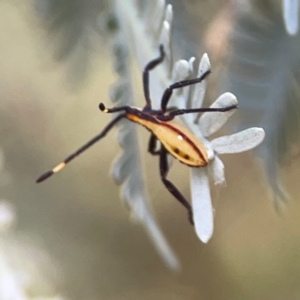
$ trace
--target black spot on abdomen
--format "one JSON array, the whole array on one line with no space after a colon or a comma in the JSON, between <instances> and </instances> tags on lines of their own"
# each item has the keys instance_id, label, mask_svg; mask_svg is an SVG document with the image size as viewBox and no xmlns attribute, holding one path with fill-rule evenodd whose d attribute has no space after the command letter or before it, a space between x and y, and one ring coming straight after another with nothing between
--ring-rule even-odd
<instances>
[{"instance_id":1,"label":"black spot on abdomen","mask_svg":"<svg viewBox=\"0 0 300 300\"><path fill-rule=\"evenodd\" d=\"M181 153L179 152L181 151L177 148L174 148L173 151L177 154Z\"/></svg>"}]
</instances>

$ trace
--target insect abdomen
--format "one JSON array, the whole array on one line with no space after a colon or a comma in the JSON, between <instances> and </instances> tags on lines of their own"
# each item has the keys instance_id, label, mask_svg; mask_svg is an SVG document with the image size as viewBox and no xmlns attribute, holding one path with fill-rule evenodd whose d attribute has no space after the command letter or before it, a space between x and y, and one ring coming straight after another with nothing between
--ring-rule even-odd
<instances>
[{"instance_id":1,"label":"insect abdomen","mask_svg":"<svg viewBox=\"0 0 300 300\"><path fill-rule=\"evenodd\" d=\"M181 162L189 166L194 167L199 167L206 166L208 161L207 154L205 149L201 143L195 138L185 129L173 124L167 123L162 122L158 127L154 128L153 132L160 141L168 151L172 155Z\"/></svg>"},{"instance_id":2,"label":"insect abdomen","mask_svg":"<svg viewBox=\"0 0 300 300\"><path fill-rule=\"evenodd\" d=\"M145 120L144 118L140 118L135 115L128 114L126 117L130 120L137 123L141 124L154 134L161 143L162 143L169 153L181 162L189 166L194 167L199 167L206 166L208 162L207 152L202 144L188 131L186 129L168 122L162 122L155 119L155 122L150 120Z\"/></svg>"}]
</instances>

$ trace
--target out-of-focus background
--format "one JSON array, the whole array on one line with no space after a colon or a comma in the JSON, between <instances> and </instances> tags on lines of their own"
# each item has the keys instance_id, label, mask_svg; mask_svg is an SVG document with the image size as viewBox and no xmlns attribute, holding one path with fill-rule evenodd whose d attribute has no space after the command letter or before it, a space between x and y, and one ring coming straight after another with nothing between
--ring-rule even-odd
<instances>
[{"instance_id":1,"label":"out-of-focus background","mask_svg":"<svg viewBox=\"0 0 300 300\"><path fill-rule=\"evenodd\" d=\"M51 38L32 2L3 0L0 5L0 121L1 147L4 159L2 170L3 177L0 198L14 205L16 216L15 228L3 237L2 245L9 242L15 251L6 251L5 256L16 255L26 271L28 257L34 262L51 287L46 293L72 299L231 299L300 299L300 205L298 199L300 194L299 177L300 160L297 156L287 160L282 171L284 184L292 200L281 215L276 214L270 200L269 193L260 169L249 153L225 157L227 187L212 191L215 210L215 234L207 245L201 243L196 237L193 229L187 221L185 211L176 202L162 184L158 175L158 160L146 153L146 139L149 135L143 128L139 131L147 181L147 186L159 224L181 261L182 269L180 273L174 274L164 266L144 231L129 221L128 211L120 204L119 192L109 175L110 166L119 151L115 138L115 131L56 176L39 185L35 183L36 178L101 130L111 118L98 110L98 103L103 102L110 106L108 94L109 88L116 78L112 66L112 60L107 36L97 35L90 57L90 62L86 70L74 67L72 54L63 60L55 60L55 48L58 41ZM174 2L174 25L176 29L176 15L182 8L187 16L191 13L194 27L198 15L206 17L199 21L203 27L197 38L205 40L208 50L221 39L214 30L224 28L228 19L222 19L222 14L226 14L226 1L220 1L215 4L198 5L188 1L186 6ZM169 176L184 194L189 196L188 168L175 162ZM217 68L222 68L225 58L217 55L223 49L219 48L214 58ZM38 259L31 247L45 253L51 262ZM141 78L137 75L133 80L135 87L141 86ZM193 55L201 57L203 48L196 50ZM33 275L33 282L38 281L40 275ZM228 43L225 33L221 36ZM24 243L27 255L23 254ZM141 89L136 92L142 97ZM225 23L217 28L219 22Z\"/></svg>"}]
</instances>

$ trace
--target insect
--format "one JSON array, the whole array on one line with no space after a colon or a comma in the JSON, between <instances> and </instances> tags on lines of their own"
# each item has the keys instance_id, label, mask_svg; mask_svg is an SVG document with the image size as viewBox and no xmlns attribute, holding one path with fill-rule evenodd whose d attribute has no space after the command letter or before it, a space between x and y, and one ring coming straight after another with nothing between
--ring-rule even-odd
<instances>
[{"instance_id":1,"label":"insect","mask_svg":"<svg viewBox=\"0 0 300 300\"><path fill-rule=\"evenodd\" d=\"M170 122L177 116L191 113L212 112L225 112L237 108L236 105L220 108L202 108L184 109L168 108L168 104L174 90L202 82L210 73L210 70L206 71L198 78L176 82L168 87L164 92L161 101L161 106L159 110L152 109L150 96L149 83L149 75L150 71L163 62L165 55L164 49L161 44L159 48L160 53L159 57L149 62L145 67L143 73L143 87L146 104L142 109L136 108L129 106L122 106L111 108L106 108L104 104L100 103L99 107L102 112L107 113L119 113L100 133L81 147L52 169L39 177L36 182L41 182L63 169L67 164L79 155L104 137L121 119L125 118L143 126L150 132L150 137L148 145L148 153L159 156L159 171L162 182L169 191L187 210L190 223L193 224L193 218L192 209L190 204L172 182L167 179L169 168L167 155L170 154L182 163L191 167L205 167L208 163L208 158L206 150L199 140L197 140L195 136L186 129ZM158 141L160 145L158 150L157 147Z\"/></svg>"}]
</instances>

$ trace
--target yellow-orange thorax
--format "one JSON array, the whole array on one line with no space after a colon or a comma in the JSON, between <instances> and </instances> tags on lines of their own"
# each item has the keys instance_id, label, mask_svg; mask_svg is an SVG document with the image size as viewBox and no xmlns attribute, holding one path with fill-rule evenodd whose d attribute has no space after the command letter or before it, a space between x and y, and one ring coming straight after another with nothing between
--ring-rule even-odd
<instances>
[{"instance_id":1,"label":"yellow-orange thorax","mask_svg":"<svg viewBox=\"0 0 300 300\"><path fill-rule=\"evenodd\" d=\"M206 166L208 162L208 158L206 150L202 144L187 130L181 126L158 120L155 117L155 122L140 117L133 114L126 114L126 118L133 122L143 125L145 127L154 134L172 156L173 156L181 162L189 166L194 167L202 167Z\"/></svg>"}]
</instances>

